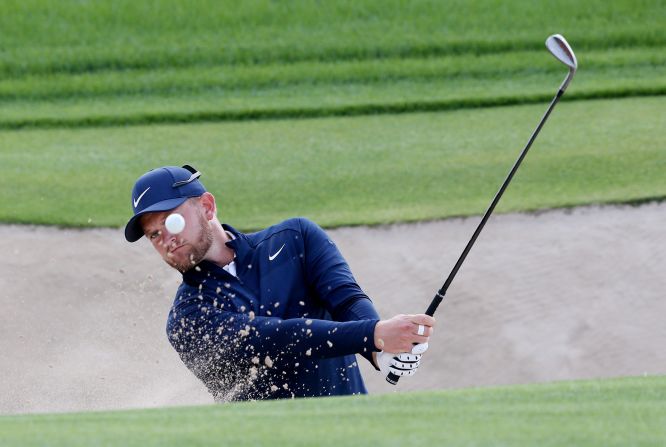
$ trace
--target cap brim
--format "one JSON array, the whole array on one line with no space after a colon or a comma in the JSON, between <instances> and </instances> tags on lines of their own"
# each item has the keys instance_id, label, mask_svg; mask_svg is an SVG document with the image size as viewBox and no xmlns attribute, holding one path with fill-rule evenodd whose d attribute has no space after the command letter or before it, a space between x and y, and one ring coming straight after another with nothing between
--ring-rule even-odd
<instances>
[{"instance_id":1,"label":"cap brim","mask_svg":"<svg viewBox=\"0 0 666 447\"><path fill-rule=\"evenodd\" d=\"M189 197L179 197L158 202L136 214L127 222L125 229L125 237L128 242L135 242L145 235L144 234L140 221L140 217L145 214L153 212L162 212L171 210L179 206L186 201Z\"/></svg>"}]
</instances>

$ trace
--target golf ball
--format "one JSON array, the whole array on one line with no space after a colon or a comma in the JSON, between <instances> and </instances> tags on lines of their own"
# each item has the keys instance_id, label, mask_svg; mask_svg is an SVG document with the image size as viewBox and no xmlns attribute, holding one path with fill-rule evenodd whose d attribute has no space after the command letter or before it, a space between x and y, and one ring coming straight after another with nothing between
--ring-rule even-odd
<instances>
[{"instance_id":1,"label":"golf ball","mask_svg":"<svg viewBox=\"0 0 666 447\"><path fill-rule=\"evenodd\" d=\"M185 225L185 221L184 217L180 214L176 213L171 213L166 219L165 224L166 228L170 233L174 234L178 234L183 231Z\"/></svg>"}]
</instances>

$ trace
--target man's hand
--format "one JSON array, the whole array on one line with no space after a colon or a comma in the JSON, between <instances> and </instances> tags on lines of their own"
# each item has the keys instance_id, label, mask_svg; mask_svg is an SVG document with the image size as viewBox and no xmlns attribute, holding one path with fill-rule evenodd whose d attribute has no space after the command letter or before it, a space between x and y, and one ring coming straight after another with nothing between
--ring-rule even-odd
<instances>
[{"instance_id":1,"label":"man's hand","mask_svg":"<svg viewBox=\"0 0 666 447\"><path fill-rule=\"evenodd\" d=\"M378 322L375 328L374 337L374 341L376 348L387 353L408 353L421 354L425 351L417 352L423 348L418 348L413 345L426 344L432 334L435 321L433 317L423 314L416 315L398 315L388 320L383 320Z\"/></svg>"},{"instance_id":2,"label":"man's hand","mask_svg":"<svg viewBox=\"0 0 666 447\"><path fill-rule=\"evenodd\" d=\"M377 353L375 357L376 366L379 368L381 374L385 377L392 373L398 376L410 376L415 374L420 364L421 354L410 354L406 353L396 354L382 351Z\"/></svg>"}]
</instances>

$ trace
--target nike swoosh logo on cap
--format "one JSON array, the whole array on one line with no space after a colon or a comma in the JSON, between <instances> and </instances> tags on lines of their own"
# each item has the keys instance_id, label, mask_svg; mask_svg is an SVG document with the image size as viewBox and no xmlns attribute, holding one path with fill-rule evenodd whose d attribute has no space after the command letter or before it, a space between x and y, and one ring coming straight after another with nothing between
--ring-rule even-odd
<instances>
[{"instance_id":1,"label":"nike swoosh logo on cap","mask_svg":"<svg viewBox=\"0 0 666 447\"><path fill-rule=\"evenodd\" d=\"M285 246L285 244L283 244L279 250L274 254L273 255L269 255L269 261L271 261L275 259L280 253Z\"/></svg>"},{"instance_id":2,"label":"nike swoosh logo on cap","mask_svg":"<svg viewBox=\"0 0 666 447\"><path fill-rule=\"evenodd\" d=\"M139 203L142 198L150 188L149 186L147 189L143 191L144 192L140 194L139 197L133 200L134 208L136 208L137 207Z\"/></svg>"}]
</instances>

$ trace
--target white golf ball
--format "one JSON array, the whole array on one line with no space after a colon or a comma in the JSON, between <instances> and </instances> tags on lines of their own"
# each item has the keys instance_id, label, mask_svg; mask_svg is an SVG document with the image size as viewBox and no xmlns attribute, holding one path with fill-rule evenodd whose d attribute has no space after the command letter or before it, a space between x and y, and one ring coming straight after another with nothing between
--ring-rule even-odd
<instances>
[{"instance_id":1,"label":"white golf ball","mask_svg":"<svg viewBox=\"0 0 666 447\"><path fill-rule=\"evenodd\" d=\"M183 231L185 225L185 221L184 217L180 214L176 213L172 213L166 218L165 225L167 230L172 234L178 234Z\"/></svg>"}]
</instances>

